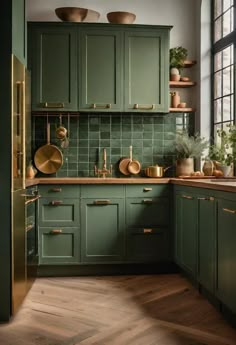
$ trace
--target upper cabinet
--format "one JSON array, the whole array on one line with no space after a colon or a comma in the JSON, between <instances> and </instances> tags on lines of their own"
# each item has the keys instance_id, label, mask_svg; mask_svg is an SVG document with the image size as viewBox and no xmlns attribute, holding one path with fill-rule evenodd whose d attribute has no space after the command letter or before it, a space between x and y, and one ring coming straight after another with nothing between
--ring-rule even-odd
<instances>
[{"instance_id":1,"label":"upper cabinet","mask_svg":"<svg viewBox=\"0 0 236 345\"><path fill-rule=\"evenodd\" d=\"M50 110L73 111L77 110L77 37L76 32L73 26L43 24L41 25L33 25L29 27L29 55L32 83L32 110Z\"/></svg>"},{"instance_id":2,"label":"upper cabinet","mask_svg":"<svg viewBox=\"0 0 236 345\"><path fill-rule=\"evenodd\" d=\"M158 30L142 29L136 29L125 31L125 53L124 76L125 90L124 94L125 100L125 111L160 112L168 112L168 95L169 61L169 30L163 29Z\"/></svg>"},{"instance_id":3,"label":"upper cabinet","mask_svg":"<svg viewBox=\"0 0 236 345\"><path fill-rule=\"evenodd\" d=\"M25 0L13 0L12 3L12 52L25 66L26 64L26 32L27 26L26 27L25 5Z\"/></svg>"},{"instance_id":4,"label":"upper cabinet","mask_svg":"<svg viewBox=\"0 0 236 345\"><path fill-rule=\"evenodd\" d=\"M122 110L122 64L121 64L123 56L122 41L122 36L121 32L113 29L109 30L107 28L98 29L86 27L80 30L79 51L80 55L79 68L79 110L119 111Z\"/></svg>"},{"instance_id":5,"label":"upper cabinet","mask_svg":"<svg viewBox=\"0 0 236 345\"><path fill-rule=\"evenodd\" d=\"M29 54L31 62L32 74L32 110L59 110L74 111L107 112L117 111L140 112L168 112L169 62L169 34L171 27L167 26L94 24L78 23L33 23L29 24L30 38Z\"/></svg>"}]
</instances>

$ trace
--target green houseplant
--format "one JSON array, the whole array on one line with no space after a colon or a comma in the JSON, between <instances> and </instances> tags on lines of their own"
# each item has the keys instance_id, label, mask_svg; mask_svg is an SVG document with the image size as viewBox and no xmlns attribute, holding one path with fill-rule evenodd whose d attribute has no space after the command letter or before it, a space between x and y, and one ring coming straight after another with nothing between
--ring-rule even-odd
<instances>
[{"instance_id":1,"label":"green houseplant","mask_svg":"<svg viewBox=\"0 0 236 345\"><path fill-rule=\"evenodd\" d=\"M210 159L214 161L216 168L223 172L224 176L228 176L233 166L236 162L236 125L227 125L225 129L222 128L217 130L218 143L211 145L209 149L209 153L206 159Z\"/></svg>"},{"instance_id":2,"label":"green houseplant","mask_svg":"<svg viewBox=\"0 0 236 345\"><path fill-rule=\"evenodd\" d=\"M179 70L184 66L184 62L188 54L188 53L187 49L182 47L183 46L179 46L177 47L171 48L169 52L169 56L170 74L170 79L174 81L178 81L180 78L180 74Z\"/></svg>"},{"instance_id":3,"label":"green houseplant","mask_svg":"<svg viewBox=\"0 0 236 345\"><path fill-rule=\"evenodd\" d=\"M208 141L204 138L202 138L199 134L189 135L187 131L183 130L184 131L177 132L174 142L175 147L176 161L176 176L186 175L190 175L194 170L194 158L200 158L204 151L209 145Z\"/></svg>"}]
</instances>

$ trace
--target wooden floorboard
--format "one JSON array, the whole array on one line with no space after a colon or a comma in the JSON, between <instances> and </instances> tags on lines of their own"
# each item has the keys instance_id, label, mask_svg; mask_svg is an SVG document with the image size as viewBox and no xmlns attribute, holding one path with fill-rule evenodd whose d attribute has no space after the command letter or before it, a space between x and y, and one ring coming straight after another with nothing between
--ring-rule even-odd
<instances>
[{"instance_id":1,"label":"wooden floorboard","mask_svg":"<svg viewBox=\"0 0 236 345\"><path fill-rule=\"evenodd\" d=\"M185 278L178 274L166 275L140 275L85 277L67 277L41 278L37 279L19 311L10 323L0 325L0 345L236 345L236 331L228 325L221 315Z\"/></svg>"}]
</instances>

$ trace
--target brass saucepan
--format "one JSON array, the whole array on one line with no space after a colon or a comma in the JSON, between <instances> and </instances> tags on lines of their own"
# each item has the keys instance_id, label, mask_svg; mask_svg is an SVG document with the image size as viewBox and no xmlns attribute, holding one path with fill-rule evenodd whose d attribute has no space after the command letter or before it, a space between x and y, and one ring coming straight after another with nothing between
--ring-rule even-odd
<instances>
[{"instance_id":1,"label":"brass saucepan","mask_svg":"<svg viewBox=\"0 0 236 345\"><path fill-rule=\"evenodd\" d=\"M170 168L170 166L165 168L162 167L157 165L153 165L155 166L150 166L144 169L145 173L146 176L154 178L159 177L163 177L166 170Z\"/></svg>"}]
</instances>

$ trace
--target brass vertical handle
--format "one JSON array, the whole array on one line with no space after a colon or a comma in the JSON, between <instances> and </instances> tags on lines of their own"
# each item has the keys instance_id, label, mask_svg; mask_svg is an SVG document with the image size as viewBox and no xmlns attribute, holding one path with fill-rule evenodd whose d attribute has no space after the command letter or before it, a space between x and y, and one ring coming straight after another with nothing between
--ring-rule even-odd
<instances>
[{"instance_id":1,"label":"brass vertical handle","mask_svg":"<svg viewBox=\"0 0 236 345\"><path fill-rule=\"evenodd\" d=\"M181 197L187 199L191 199L189 200L195 199L193 197L185 195L182 195Z\"/></svg>"},{"instance_id":2,"label":"brass vertical handle","mask_svg":"<svg viewBox=\"0 0 236 345\"><path fill-rule=\"evenodd\" d=\"M61 234L63 231L60 229L54 229L49 232L52 234Z\"/></svg>"},{"instance_id":3,"label":"brass vertical handle","mask_svg":"<svg viewBox=\"0 0 236 345\"><path fill-rule=\"evenodd\" d=\"M62 102L57 103L45 102L43 105L44 108L64 108L64 103Z\"/></svg>"},{"instance_id":4,"label":"brass vertical handle","mask_svg":"<svg viewBox=\"0 0 236 345\"><path fill-rule=\"evenodd\" d=\"M236 214L236 210L232 210L227 208L223 208L223 211L226 212L233 214Z\"/></svg>"},{"instance_id":5,"label":"brass vertical handle","mask_svg":"<svg viewBox=\"0 0 236 345\"><path fill-rule=\"evenodd\" d=\"M143 188L144 193L145 192L152 191L152 188Z\"/></svg>"},{"instance_id":6,"label":"brass vertical handle","mask_svg":"<svg viewBox=\"0 0 236 345\"><path fill-rule=\"evenodd\" d=\"M98 109L96 108L103 109L111 109L112 105L111 107L111 104L99 105L98 105L95 103L94 102L91 106L92 109Z\"/></svg>"},{"instance_id":7,"label":"brass vertical handle","mask_svg":"<svg viewBox=\"0 0 236 345\"><path fill-rule=\"evenodd\" d=\"M134 104L133 109L148 110L154 110L155 108L155 104L153 104L150 106L148 105L146 106L138 104Z\"/></svg>"},{"instance_id":8,"label":"brass vertical handle","mask_svg":"<svg viewBox=\"0 0 236 345\"><path fill-rule=\"evenodd\" d=\"M148 234L152 233L153 231L153 229L151 228L144 228L143 231L143 233Z\"/></svg>"},{"instance_id":9,"label":"brass vertical handle","mask_svg":"<svg viewBox=\"0 0 236 345\"><path fill-rule=\"evenodd\" d=\"M25 82L23 81L18 81L16 82L17 88L17 134L20 138L20 150L17 151L17 164L19 171L19 175L22 179L22 188L25 189L26 168L26 164L25 160L26 160L25 154L26 156L25 139L25 104L26 106L25 97Z\"/></svg>"}]
</instances>

